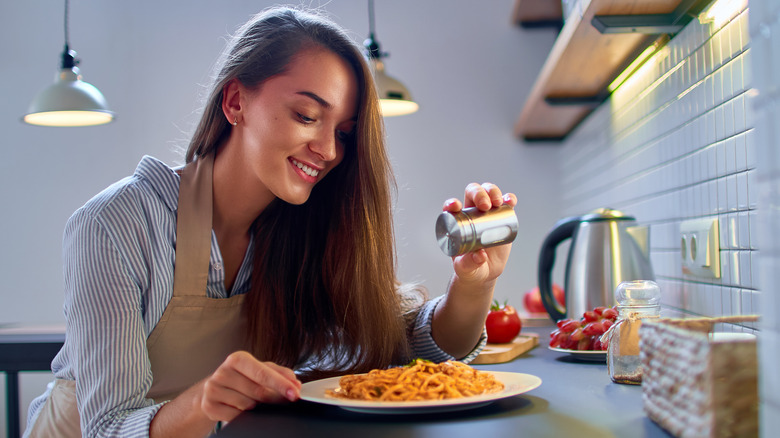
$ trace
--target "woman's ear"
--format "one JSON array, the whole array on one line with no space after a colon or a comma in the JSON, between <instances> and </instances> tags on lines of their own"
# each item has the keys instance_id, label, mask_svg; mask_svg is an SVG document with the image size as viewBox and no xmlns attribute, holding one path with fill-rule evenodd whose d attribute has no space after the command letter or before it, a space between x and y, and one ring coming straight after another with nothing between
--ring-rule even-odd
<instances>
[{"instance_id":1,"label":"woman's ear","mask_svg":"<svg viewBox=\"0 0 780 438\"><path fill-rule=\"evenodd\" d=\"M229 123L234 125L239 121L241 114L241 98L242 87L237 79L232 79L223 87L222 108L224 115Z\"/></svg>"}]
</instances>

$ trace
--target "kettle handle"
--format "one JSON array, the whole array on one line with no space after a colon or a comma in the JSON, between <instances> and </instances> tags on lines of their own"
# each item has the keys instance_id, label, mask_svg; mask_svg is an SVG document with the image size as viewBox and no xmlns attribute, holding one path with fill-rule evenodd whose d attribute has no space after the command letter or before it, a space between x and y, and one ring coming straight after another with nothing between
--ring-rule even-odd
<instances>
[{"instance_id":1,"label":"kettle handle","mask_svg":"<svg viewBox=\"0 0 780 438\"><path fill-rule=\"evenodd\" d=\"M572 217L563 219L556 223L553 229L544 240L540 252L538 266L538 284L542 302L545 308L552 319L556 321L566 318L566 309L561 307L557 302L554 297L552 289L552 269L555 261L556 249L559 244L567 239L572 238L581 221L581 217ZM569 291L564 291L565 295Z\"/></svg>"}]
</instances>

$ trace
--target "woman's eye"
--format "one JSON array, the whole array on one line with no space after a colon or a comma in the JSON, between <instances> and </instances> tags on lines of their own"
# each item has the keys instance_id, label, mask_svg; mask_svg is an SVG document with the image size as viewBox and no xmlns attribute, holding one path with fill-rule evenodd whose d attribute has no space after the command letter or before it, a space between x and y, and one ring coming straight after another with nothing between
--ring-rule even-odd
<instances>
[{"instance_id":1,"label":"woman's eye","mask_svg":"<svg viewBox=\"0 0 780 438\"><path fill-rule=\"evenodd\" d=\"M315 119L306 116L300 113L297 113L297 116L300 122L307 124L311 123L315 121Z\"/></svg>"},{"instance_id":2,"label":"woman's eye","mask_svg":"<svg viewBox=\"0 0 780 438\"><path fill-rule=\"evenodd\" d=\"M337 133L337 137L340 142L345 144L351 141L351 140L353 136L353 132L349 132L338 130Z\"/></svg>"}]
</instances>

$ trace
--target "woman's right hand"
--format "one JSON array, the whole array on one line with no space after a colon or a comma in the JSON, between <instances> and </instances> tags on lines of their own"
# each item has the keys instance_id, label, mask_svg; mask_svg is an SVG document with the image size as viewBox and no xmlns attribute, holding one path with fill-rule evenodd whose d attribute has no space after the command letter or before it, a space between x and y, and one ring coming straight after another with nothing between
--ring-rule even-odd
<instances>
[{"instance_id":1,"label":"woman's right hand","mask_svg":"<svg viewBox=\"0 0 780 438\"><path fill-rule=\"evenodd\" d=\"M214 373L202 382L202 390L198 406L211 421L230 421L242 412L253 408L259 403L279 403L298 400L300 393L301 383L291 369L269 362L260 362L249 353L244 350L230 354Z\"/></svg>"},{"instance_id":2,"label":"woman's right hand","mask_svg":"<svg viewBox=\"0 0 780 438\"><path fill-rule=\"evenodd\" d=\"M231 421L242 412L253 408L259 403L278 403L297 400L300 395L301 383L291 369L268 362L260 362L247 352L239 351L229 355L213 374L191 387L173 400L163 405L153 418L150 427L150 437L155 438L159 437L200 436L207 435L217 421Z\"/></svg>"}]
</instances>

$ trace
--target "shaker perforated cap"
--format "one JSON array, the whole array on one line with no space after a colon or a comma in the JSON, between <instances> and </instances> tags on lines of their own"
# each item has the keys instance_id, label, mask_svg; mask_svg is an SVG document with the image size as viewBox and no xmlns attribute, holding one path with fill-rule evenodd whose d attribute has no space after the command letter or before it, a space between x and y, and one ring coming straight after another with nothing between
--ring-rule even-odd
<instances>
[{"instance_id":1,"label":"shaker perforated cap","mask_svg":"<svg viewBox=\"0 0 780 438\"><path fill-rule=\"evenodd\" d=\"M464 247L473 245L474 237L474 230L467 216L462 212L454 214L443 213L438 216L435 227L437 241L442 251L447 255L452 257L468 251L461 251Z\"/></svg>"}]
</instances>

